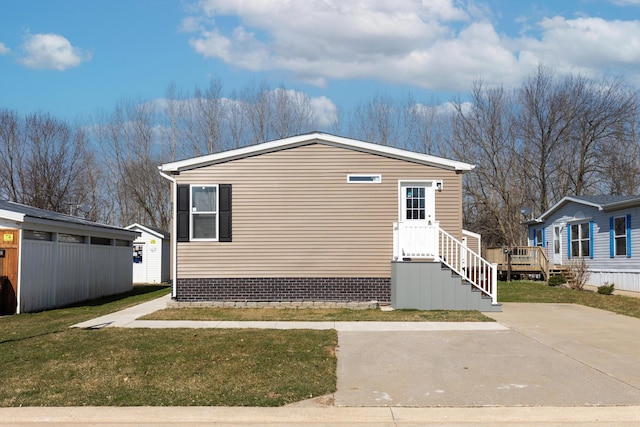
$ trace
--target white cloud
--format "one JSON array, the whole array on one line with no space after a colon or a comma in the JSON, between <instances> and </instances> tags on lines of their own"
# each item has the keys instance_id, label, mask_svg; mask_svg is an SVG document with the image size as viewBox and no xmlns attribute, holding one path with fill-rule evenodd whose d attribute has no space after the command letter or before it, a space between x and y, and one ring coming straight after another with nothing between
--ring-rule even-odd
<instances>
[{"instance_id":1,"label":"white cloud","mask_svg":"<svg viewBox=\"0 0 640 427\"><path fill-rule=\"evenodd\" d=\"M372 79L446 91L468 89L474 80L482 78L489 83L516 84L541 61L561 72L572 71L594 74L606 68L622 69L629 72L631 81L640 77L640 20L608 21L600 18L582 17L574 19L552 16L540 20L536 23L520 22L522 34L507 35L496 27L496 17L501 14L473 1L443 0L371 0L364 2L329 0L290 1L286 0L201 0L199 14L185 19L183 27L195 33L190 42L195 51L207 58L214 58L240 68L255 71L283 70L291 72L300 80L320 86L326 85L329 79ZM614 0L619 3L634 4L640 0Z\"/></svg>"},{"instance_id":2,"label":"white cloud","mask_svg":"<svg viewBox=\"0 0 640 427\"><path fill-rule=\"evenodd\" d=\"M0 55L4 55L9 53L10 51L11 50L7 47L1 42L0 43Z\"/></svg>"},{"instance_id":3,"label":"white cloud","mask_svg":"<svg viewBox=\"0 0 640 427\"><path fill-rule=\"evenodd\" d=\"M329 126L335 124L338 120L338 110L335 104L329 99L324 96L316 97L310 98L310 104L313 111L317 119L319 127L324 127Z\"/></svg>"},{"instance_id":4,"label":"white cloud","mask_svg":"<svg viewBox=\"0 0 640 427\"><path fill-rule=\"evenodd\" d=\"M41 69L50 69L62 71L68 68L78 66L81 62L91 60L91 55L74 46L64 37L58 34L49 33L45 34L35 34L27 36L22 46L24 54L19 61L28 68Z\"/></svg>"},{"instance_id":5,"label":"white cloud","mask_svg":"<svg viewBox=\"0 0 640 427\"><path fill-rule=\"evenodd\" d=\"M536 60L543 61L552 65L559 70L570 71L575 70L590 74L597 71L613 67L623 68L637 68L640 63L640 21L609 21L599 18L580 18L568 20L562 17L555 17L542 20L538 25L543 31L543 39L522 39L520 43L522 47L520 54L529 58L529 62Z\"/></svg>"},{"instance_id":6,"label":"white cloud","mask_svg":"<svg viewBox=\"0 0 640 427\"><path fill-rule=\"evenodd\" d=\"M640 0L609 0L614 4L615 4L619 6L640 6Z\"/></svg>"}]
</instances>

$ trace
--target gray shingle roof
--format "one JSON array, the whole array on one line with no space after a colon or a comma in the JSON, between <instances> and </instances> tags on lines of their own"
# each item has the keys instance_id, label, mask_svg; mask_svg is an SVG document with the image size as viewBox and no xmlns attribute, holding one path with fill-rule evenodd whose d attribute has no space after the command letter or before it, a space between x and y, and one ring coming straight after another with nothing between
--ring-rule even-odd
<instances>
[{"instance_id":1,"label":"gray shingle roof","mask_svg":"<svg viewBox=\"0 0 640 427\"><path fill-rule=\"evenodd\" d=\"M607 205L612 203L616 203L636 199L640 199L640 196L625 196L603 195L597 195L593 196L571 196L572 199L576 199L595 204L602 205Z\"/></svg>"}]
</instances>

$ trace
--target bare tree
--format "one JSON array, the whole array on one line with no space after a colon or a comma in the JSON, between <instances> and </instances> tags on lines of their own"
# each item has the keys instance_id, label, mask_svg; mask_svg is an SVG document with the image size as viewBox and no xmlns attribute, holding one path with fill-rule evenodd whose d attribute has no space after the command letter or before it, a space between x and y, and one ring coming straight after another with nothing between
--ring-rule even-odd
<instances>
[{"instance_id":1,"label":"bare tree","mask_svg":"<svg viewBox=\"0 0 640 427\"><path fill-rule=\"evenodd\" d=\"M269 98L270 87L264 80L258 85L254 80L244 87L240 93L240 100L246 111L245 117L247 127L250 132L249 139L244 145L250 145L271 140L272 112L272 105Z\"/></svg>"},{"instance_id":2,"label":"bare tree","mask_svg":"<svg viewBox=\"0 0 640 427\"><path fill-rule=\"evenodd\" d=\"M640 141L635 131L638 114L637 112L632 121L622 126L618 132L611 136L604 139L600 146L600 153L597 165L598 171L597 193L617 195L636 195L640 189Z\"/></svg>"},{"instance_id":3,"label":"bare tree","mask_svg":"<svg viewBox=\"0 0 640 427\"><path fill-rule=\"evenodd\" d=\"M574 81L570 77L557 84L553 72L547 67L540 65L534 74L526 78L520 90L519 105L521 115L518 121L519 136L522 142L519 155L522 163L521 167L525 174L525 180L533 199L537 202L535 206L538 214L546 211L554 200L550 197L552 190L556 190L560 193L566 193L567 189L560 186L559 173L564 166L562 157L558 156L558 150L563 144L567 144L571 137L572 127L578 110L575 104L577 100L572 95Z\"/></svg>"},{"instance_id":4,"label":"bare tree","mask_svg":"<svg viewBox=\"0 0 640 427\"><path fill-rule=\"evenodd\" d=\"M302 133L307 132L311 129L316 120L315 115L312 109L309 97L304 93L286 89L283 85L270 92L270 100L274 123L272 127L274 131L272 138L283 138Z\"/></svg>"},{"instance_id":5,"label":"bare tree","mask_svg":"<svg viewBox=\"0 0 640 427\"><path fill-rule=\"evenodd\" d=\"M239 99L239 95L234 91L225 104L226 118L227 116L226 128L229 148L238 148L247 144L248 137L245 124L247 120L248 109L245 107L245 103Z\"/></svg>"},{"instance_id":6,"label":"bare tree","mask_svg":"<svg viewBox=\"0 0 640 427\"><path fill-rule=\"evenodd\" d=\"M161 152L155 132L155 112L153 104L122 99L117 105L113 113L103 118L103 122L97 128L96 138L99 142L110 170L112 171L109 189L117 203L116 207L117 215L116 222L122 226L135 222L168 230L170 220L169 203L170 193L168 183L158 175L157 165L162 163Z\"/></svg>"},{"instance_id":7,"label":"bare tree","mask_svg":"<svg viewBox=\"0 0 640 427\"><path fill-rule=\"evenodd\" d=\"M564 160L563 167L558 170L559 181L565 185L560 186L561 193L552 195L555 201L567 194L581 195L592 194L598 191L603 162L608 163L607 159L618 154L620 149L610 150L612 141L616 141L619 146L629 148L624 150L633 155L636 145L635 136L632 131L637 111L635 94L626 88L620 79L604 79L596 80L579 76L570 78L570 91L566 94L574 100L571 104L576 108L572 116L571 132L569 141L561 147L557 157ZM621 178L621 171L616 175Z\"/></svg>"},{"instance_id":8,"label":"bare tree","mask_svg":"<svg viewBox=\"0 0 640 427\"><path fill-rule=\"evenodd\" d=\"M376 94L370 101L356 106L351 123L351 135L358 138L383 145L387 145L396 146L400 140L401 130L402 115L405 109L397 106L395 101L391 96L380 94Z\"/></svg>"},{"instance_id":9,"label":"bare tree","mask_svg":"<svg viewBox=\"0 0 640 427\"><path fill-rule=\"evenodd\" d=\"M197 87L194 93L195 106L196 108L195 115L198 128L198 132L202 139L201 148L200 150L201 154L208 154L221 151L222 141L223 116L224 112L222 106L221 93L222 95L222 85L221 81L212 79L209 83L209 87L203 92Z\"/></svg>"},{"instance_id":10,"label":"bare tree","mask_svg":"<svg viewBox=\"0 0 640 427\"><path fill-rule=\"evenodd\" d=\"M26 116L24 120L19 119L16 113L3 110L0 114L0 138L2 142L0 149L0 157L5 165L2 171L2 191L8 199L35 207L63 213L70 213L69 207L77 204L84 196L81 178L82 166L81 162L86 141L84 133L79 129L74 129L68 124L45 113L35 113Z\"/></svg>"},{"instance_id":11,"label":"bare tree","mask_svg":"<svg viewBox=\"0 0 640 427\"><path fill-rule=\"evenodd\" d=\"M443 147L451 140L452 120L456 113L456 108L446 108L454 104L439 105L436 101L428 105L417 103L412 97L408 97L405 104L406 117L402 140L404 141L404 148L417 152L433 155L440 155ZM465 110L466 103L462 103L458 106L460 110Z\"/></svg>"},{"instance_id":12,"label":"bare tree","mask_svg":"<svg viewBox=\"0 0 640 427\"><path fill-rule=\"evenodd\" d=\"M486 89L480 80L475 83L470 94L471 105L459 101L454 104L456 113L453 122L452 139L449 147L452 153L462 160L477 166L474 170L467 174L464 181L465 219L465 226L483 235L483 241L492 246L506 244L510 245L522 243L525 229L519 224L519 212L525 200L527 191L518 175L517 141L513 108L513 98L502 87Z\"/></svg>"},{"instance_id":13,"label":"bare tree","mask_svg":"<svg viewBox=\"0 0 640 427\"><path fill-rule=\"evenodd\" d=\"M24 128L23 124L15 111L5 110L0 110L0 160L3 166L0 170L0 185L4 198L15 201L21 200L24 186L23 177L21 169L25 161L26 151L26 140L24 136Z\"/></svg>"}]
</instances>

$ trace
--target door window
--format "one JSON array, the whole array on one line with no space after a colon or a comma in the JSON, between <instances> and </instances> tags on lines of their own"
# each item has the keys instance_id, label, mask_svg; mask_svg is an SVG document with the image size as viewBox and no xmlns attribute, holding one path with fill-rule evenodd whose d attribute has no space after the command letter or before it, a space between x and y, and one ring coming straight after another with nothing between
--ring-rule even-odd
<instances>
[{"instance_id":1,"label":"door window","mask_svg":"<svg viewBox=\"0 0 640 427\"><path fill-rule=\"evenodd\" d=\"M400 207L399 218L400 221L419 220L424 220L431 221L435 220L435 191L432 181L417 181L401 183L400 192L399 209Z\"/></svg>"},{"instance_id":2,"label":"door window","mask_svg":"<svg viewBox=\"0 0 640 427\"><path fill-rule=\"evenodd\" d=\"M407 220L424 220L426 216L425 211L425 187L405 187L405 200L406 208L405 206Z\"/></svg>"},{"instance_id":3,"label":"door window","mask_svg":"<svg viewBox=\"0 0 640 427\"><path fill-rule=\"evenodd\" d=\"M558 226L554 226L554 254L560 254L561 250L560 245L561 247L560 238L561 234L560 227Z\"/></svg>"},{"instance_id":4,"label":"door window","mask_svg":"<svg viewBox=\"0 0 640 427\"><path fill-rule=\"evenodd\" d=\"M134 244L133 247L133 263L136 264L140 264L143 262L143 258L144 246L141 244Z\"/></svg>"}]
</instances>

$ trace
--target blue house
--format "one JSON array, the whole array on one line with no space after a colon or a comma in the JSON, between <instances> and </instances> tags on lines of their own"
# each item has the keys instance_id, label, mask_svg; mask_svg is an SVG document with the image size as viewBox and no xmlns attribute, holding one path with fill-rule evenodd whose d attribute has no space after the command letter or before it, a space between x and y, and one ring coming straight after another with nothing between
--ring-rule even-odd
<instances>
[{"instance_id":1,"label":"blue house","mask_svg":"<svg viewBox=\"0 0 640 427\"><path fill-rule=\"evenodd\" d=\"M573 259L585 259L591 272L588 284L598 286L606 282L615 284L616 289L635 291L640 292L640 196L567 196L537 218L526 223L528 227L528 245L542 247L548 258L550 264L558 266L565 265Z\"/></svg>"}]
</instances>

